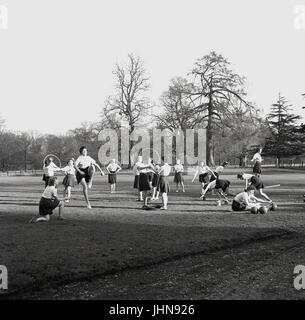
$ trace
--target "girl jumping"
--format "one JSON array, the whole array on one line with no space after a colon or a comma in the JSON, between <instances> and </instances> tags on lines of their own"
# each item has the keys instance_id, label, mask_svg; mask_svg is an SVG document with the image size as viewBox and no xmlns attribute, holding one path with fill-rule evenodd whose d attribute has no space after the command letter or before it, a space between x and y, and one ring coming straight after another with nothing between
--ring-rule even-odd
<instances>
[{"instance_id":1,"label":"girl jumping","mask_svg":"<svg viewBox=\"0 0 305 320\"><path fill-rule=\"evenodd\" d=\"M92 188L92 184L93 178L95 171L95 167L97 167L103 177L104 173L100 166L98 165L94 159L89 156L88 157L88 152L86 146L82 146L79 151L80 151L80 155L76 161L75 162L74 166L76 170L76 177L78 184L81 184L83 188L83 192L87 206L88 209L91 209L91 205L90 205L88 193L88 189Z\"/></svg>"}]
</instances>

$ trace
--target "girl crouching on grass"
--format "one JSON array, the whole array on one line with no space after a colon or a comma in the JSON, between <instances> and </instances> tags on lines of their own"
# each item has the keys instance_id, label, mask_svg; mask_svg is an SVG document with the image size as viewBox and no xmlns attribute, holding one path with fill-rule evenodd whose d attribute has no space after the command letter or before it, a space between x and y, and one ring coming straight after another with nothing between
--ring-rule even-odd
<instances>
[{"instance_id":1,"label":"girl crouching on grass","mask_svg":"<svg viewBox=\"0 0 305 320\"><path fill-rule=\"evenodd\" d=\"M250 211L254 207L258 209L263 206L262 205L261 203L266 203L270 204L270 202L256 197L254 196L255 188L254 186L249 186L245 191L238 194L234 197L232 204L232 210L235 211Z\"/></svg>"},{"instance_id":2,"label":"girl crouching on grass","mask_svg":"<svg viewBox=\"0 0 305 320\"><path fill-rule=\"evenodd\" d=\"M42 222L46 222L50 221L50 217L52 214L54 209L59 208L58 215L58 219L63 220L62 213L64 206L64 201L60 201L58 198L57 193L57 177L50 177L48 186L46 188L43 193L39 203L39 216L34 217L28 222L33 223Z\"/></svg>"}]
</instances>

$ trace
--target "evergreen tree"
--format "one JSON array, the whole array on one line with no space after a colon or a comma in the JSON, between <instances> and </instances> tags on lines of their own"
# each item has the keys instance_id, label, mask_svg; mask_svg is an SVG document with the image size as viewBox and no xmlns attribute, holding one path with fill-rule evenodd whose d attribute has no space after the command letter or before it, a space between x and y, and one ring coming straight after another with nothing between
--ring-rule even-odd
<instances>
[{"instance_id":1,"label":"evergreen tree","mask_svg":"<svg viewBox=\"0 0 305 320\"><path fill-rule=\"evenodd\" d=\"M271 107L270 112L267 117L267 121L270 131L270 136L266 140L266 144L263 152L267 155L272 155L276 157L279 162L283 156L301 155L304 151L304 140L301 128L297 123L301 118L300 116L295 114L291 113L291 107L285 97L279 94L278 100Z\"/></svg>"}]
</instances>

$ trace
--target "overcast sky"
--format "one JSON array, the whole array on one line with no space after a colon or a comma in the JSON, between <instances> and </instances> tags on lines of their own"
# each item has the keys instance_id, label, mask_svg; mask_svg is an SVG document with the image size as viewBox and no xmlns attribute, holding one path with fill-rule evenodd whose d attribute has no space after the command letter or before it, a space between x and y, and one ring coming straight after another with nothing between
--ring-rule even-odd
<instances>
[{"instance_id":1,"label":"overcast sky","mask_svg":"<svg viewBox=\"0 0 305 320\"><path fill-rule=\"evenodd\" d=\"M305 90L305 29L295 29L295 23L297 16L294 10L297 5L305 5L305 1L283 0L217 0L104 0L0 0L0 4L8 7L8 30L0 30L0 114L6 121L7 128L17 130L37 130L44 133L63 133L85 121L96 121L106 97L112 93L114 80L112 74L114 63L125 61L127 54L132 52L142 57L151 78L151 88L149 95L156 103L161 93L167 89L170 79L176 76L184 76L190 71L195 60L213 50L224 55L232 62L236 71L248 79L249 96L263 112L268 112L270 105L277 97L279 90L295 107L295 112L305 115L300 106L305 105L300 96Z\"/></svg>"}]
</instances>

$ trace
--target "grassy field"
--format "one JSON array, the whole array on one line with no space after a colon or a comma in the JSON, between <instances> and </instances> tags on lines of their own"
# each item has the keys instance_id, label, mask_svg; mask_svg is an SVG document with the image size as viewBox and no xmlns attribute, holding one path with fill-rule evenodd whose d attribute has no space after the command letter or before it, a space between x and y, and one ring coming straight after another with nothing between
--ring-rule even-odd
<instances>
[{"instance_id":1,"label":"grassy field","mask_svg":"<svg viewBox=\"0 0 305 320\"><path fill-rule=\"evenodd\" d=\"M293 289L293 270L295 265L305 264L305 205L303 201L304 184L302 171L290 169L266 169L263 178L265 185L282 184L279 188L265 190L278 205L278 210L264 215L256 215L232 212L229 205L216 206L215 196L209 195L207 202L199 199L200 188L198 183L191 183L191 176L185 176L186 193L176 193L172 183L172 191L169 195L169 211L162 211L155 208L148 211L142 209L140 203L136 202L136 194L132 186L133 176L126 174L118 175L117 194L110 194L106 177L98 177L91 192L92 210L86 209L82 194L77 185L73 191L73 199L65 209L65 221L57 221L54 216L50 223L28 224L28 220L38 212L38 204L43 187L42 177L0 177L0 265L6 265L9 273L9 290L0 293L0 298L55 299L216 299L304 299L304 292ZM224 176L231 181L232 192L237 193L243 189L243 182L236 180L237 169L229 169Z\"/></svg>"}]
</instances>

